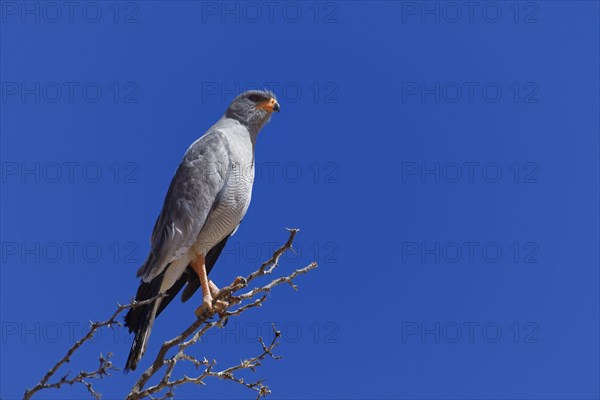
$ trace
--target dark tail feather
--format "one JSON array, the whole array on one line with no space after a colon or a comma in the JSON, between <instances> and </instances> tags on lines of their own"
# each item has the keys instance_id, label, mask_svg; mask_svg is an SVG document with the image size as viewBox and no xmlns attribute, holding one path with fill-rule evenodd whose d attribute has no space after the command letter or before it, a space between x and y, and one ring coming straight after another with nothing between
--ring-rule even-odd
<instances>
[{"instance_id":1,"label":"dark tail feather","mask_svg":"<svg viewBox=\"0 0 600 400\"><path fill-rule=\"evenodd\" d=\"M125 326L129 328L129 333L135 333L134 340L126 364L125 371L134 371L145 351L152 327L156 314L157 305L155 301L153 303L130 309L125 318ZM141 282L136 295L136 301L142 301L147 300L158 295L160 291L160 287L163 279L164 273L147 283ZM158 302L162 302L159 298Z\"/></svg>"},{"instance_id":2,"label":"dark tail feather","mask_svg":"<svg viewBox=\"0 0 600 400\"><path fill-rule=\"evenodd\" d=\"M135 370L145 351L153 322L154 318L150 315L148 315L146 320L142 324L138 331L136 331L134 341L127 360L125 368L127 372Z\"/></svg>"},{"instance_id":3,"label":"dark tail feather","mask_svg":"<svg viewBox=\"0 0 600 400\"><path fill-rule=\"evenodd\" d=\"M125 318L125 326L129 328L129 333L135 333L134 339L125 368L126 372L135 370L146 349L148 339L155 319L173 299L186 283L188 283L182 294L182 301L187 301L197 290L201 286L197 275L189 265L186 270L173 286L167 290L164 297L158 300L159 304L154 303L130 309ZM148 283L141 282L136 295L136 301L142 301L147 300L159 294L164 275L168 267L161 274ZM206 269L208 274L212 269L225 246L228 239L235 231L234 231L209 251L205 258Z\"/></svg>"}]
</instances>

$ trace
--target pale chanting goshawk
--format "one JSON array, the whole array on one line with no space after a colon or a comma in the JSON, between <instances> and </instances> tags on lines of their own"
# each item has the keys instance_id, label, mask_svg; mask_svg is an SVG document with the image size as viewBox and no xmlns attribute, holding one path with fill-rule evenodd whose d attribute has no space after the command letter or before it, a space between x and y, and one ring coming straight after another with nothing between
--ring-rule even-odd
<instances>
[{"instance_id":1,"label":"pale chanting goshawk","mask_svg":"<svg viewBox=\"0 0 600 400\"><path fill-rule=\"evenodd\" d=\"M164 296L149 304L130 309L125 318L125 324L135 336L126 365L126 370L135 370L146 348L154 320L187 283L182 295L182 301L187 301L200 286L203 295L202 304L198 310L219 308L222 304L213 303L213 298L219 290L207 277L229 238L236 230L249 207L254 177L254 150L258 133L269 121L273 112L278 112L280 107L272 91L246 91L235 98L221 118L205 133L188 148L172 180L151 237L151 249L147 259L136 274L142 279L136 295L136 301L148 300L163 292Z\"/></svg>"}]
</instances>

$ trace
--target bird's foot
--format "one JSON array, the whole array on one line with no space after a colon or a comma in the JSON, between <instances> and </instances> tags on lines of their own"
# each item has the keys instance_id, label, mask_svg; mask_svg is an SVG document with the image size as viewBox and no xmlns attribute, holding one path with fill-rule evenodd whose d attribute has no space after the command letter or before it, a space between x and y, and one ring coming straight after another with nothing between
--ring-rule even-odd
<instances>
[{"instance_id":1,"label":"bird's foot","mask_svg":"<svg viewBox=\"0 0 600 400\"><path fill-rule=\"evenodd\" d=\"M208 313L212 313L213 311L213 299L211 295L208 295L203 297L202 305L195 310L195 315L199 318L208 312Z\"/></svg>"},{"instance_id":2,"label":"bird's foot","mask_svg":"<svg viewBox=\"0 0 600 400\"><path fill-rule=\"evenodd\" d=\"M224 313L227 308L229 307L229 303L223 300L219 300L213 301L213 295L205 296L204 295L202 305L195 310L195 315L199 318L205 315L205 313L211 314L215 312L219 313L220 315Z\"/></svg>"},{"instance_id":3,"label":"bird's foot","mask_svg":"<svg viewBox=\"0 0 600 400\"><path fill-rule=\"evenodd\" d=\"M236 277L232 284L232 286L240 285L243 287L245 287L247 284L247 279L241 276L237 276L239 277Z\"/></svg>"},{"instance_id":4,"label":"bird's foot","mask_svg":"<svg viewBox=\"0 0 600 400\"><path fill-rule=\"evenodd\" d=\"M241 301L240 297L232 295L234 294L232 293L238 290L247 286L247 279L241 276L237 276L234 280L231 285L227 288L230 292L227 296L227 300L229 305L232 305L240 303Z\"/></svg>"},{"instance_id":5,"label":"bird's foot","mask_svg":"<svg viewBox=\"0 0 600 400\"><path fill-rule=\"evenodd\" d=\"M215 301L214 309L221 317L230 305L227 301L221 300L217 300L218 301Z\"/></svg>"},{"instance_id":6,"label":"bird's foot","mask_svg":"<svg viewBox=\"0 0 600 400\"><path fill-rule=\"evenodd\" d=\"M210 279L209 282L209 289L211 294L213 298L217 297L217 293L218 294L220 290Z\"/></svg>"}]
</instances>

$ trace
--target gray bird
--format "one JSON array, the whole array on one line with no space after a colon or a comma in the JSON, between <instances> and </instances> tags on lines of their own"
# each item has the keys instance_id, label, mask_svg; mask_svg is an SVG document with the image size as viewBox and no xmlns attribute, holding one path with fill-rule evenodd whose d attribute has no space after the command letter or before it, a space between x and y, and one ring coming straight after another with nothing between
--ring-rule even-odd
<instances>
[{"instance_id":1,"label":"gray bird","mask_svg":"<svg viewBox=\"0 0 600 400\"><path fill-rule=\"evenodd\" d=\"M126 370L135 370L145 351L154 320L187 283L182 295L182 301L187 301L201 286L203 298L197 314L206 310L218 310L226 304L216 302L213 306L213 298L219 290L207 277L229 238L236 230L249 207L254 177L254 150L258 133L270 119L273 112L278 112L280 107L273 93L269 91L247 91L236 97L221 118L203 135L189 147L170 184L162 210L155 224L151 238L151 250L146 261L138 270L137 275L142 279L136 295L137 302L150 299L162 292L166 295L150 304L130 309L125 318L125 324L135 336L126 365Z\"/></svg>"}]
</instances>

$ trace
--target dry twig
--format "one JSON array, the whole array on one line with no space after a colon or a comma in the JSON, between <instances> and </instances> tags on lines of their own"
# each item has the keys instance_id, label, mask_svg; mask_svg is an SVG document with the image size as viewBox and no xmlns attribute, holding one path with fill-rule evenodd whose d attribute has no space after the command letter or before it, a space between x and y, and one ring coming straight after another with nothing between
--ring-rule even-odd
<instances>
[{"instance_id":1,"label":"dry twig","mask_svg":"<svg viewBox=\"0 0 600 400\"><path fill-rule=\"evenodd\" d=\"M279 264L281 256L288 250L293 250L292 245L298 229L289 229L290 235L286 243L274 252L273 256L245 278L239 277L230 285L220 290L214 301L225 300L230 305L219 314L207 311L198 318L179 335L163 343L151 365L141 375L127 396L127 400L136 400L145 398L158 399L170 399L174 397L176 387L188 384L205 385L205 379L211 377L232 381L257 392L258 399L265 396L271 392L262 380L247 382L235 374L245 369L254 371L266 357L276 359L281 358L273 354L273 350L278 346L281 335L273 326L274 336L270 344L265 344L262 338L258 338L263 350L258 355L242 361L238 364L219 371L214 370L217 361L200 360L186 353L187 349L195 344L213 327L223 327L229 318L236 316L250 309L259 307L267 300L267 294L276 286L286 283L297 289L293 281L299 275L304 274L317 267L317 263L313 262L303 268L297 269L288 275L277 278L261 286L257 286L240 294L236 294L249 286L252 282L261 277L272 274ZM160 295L154 298L141 302L132 301L129 305L118 305L117 309L107 321L92 323L88 332L68 350L65 356L50 369L37 385L25 392L24 399L28 400L40 390L60 387L66 384L72 385L78 383L85 385L90 394L96 399L100 399L100 393L96 392L89 380L102 378L109 375L111 370L117 370L109 359L112 354L108 352L107 357L100 356L100 365L96 370L89 372L82 371L72 378L68 378L69 372L55 383L48 383L62 365L69 362L74 353L101 328L121 325L116 318L125 310L147 304L164 295ZM203 369L202 373L194 377L185 376L178 378L173 378L174 369L179 361L191 362L197 369ZM155 385L147 386L151 378L160 376L159 371L163 374ZM177 353L167 358L170 350L175 348ZM162 397L156 398L152 396L162 392Z\"/></svg>"},{"instance_id":2,"label":"dry twig","mask_svg":"<svg viewBox=\"0 0 600 400\"><path fill-rule=\"evenodd\" d=\"M72 378L68 378L69 372L54 383L48 383L62 365L69 363L74 353L86 342L92 339L98 330L105 327L122 326L121 322L116 319L123 311L150 303L165 295L159 295L153 298L140 302L132 300L130 304L124 305L118 304L116 310L109 319L101 322L97 321L90 324L90 328L84 336L73 344L73 345L67 352L45 375L34 387L25 391L24 396L24 400L29 400L37 392L43 389L55 388L59 388L66 384L72 385L78 383L85 385L87 389L94 398L99 399L101 395L95 391L87 379L100 379L105 376L109 376L111 370L117 371L119 369L113 366L112 362L108 359L113 355L109 352L105 358L101 354L99 359L100 363L99 367L95 370L90 372L81 371Z\"/></svg>"}]
</instances>

